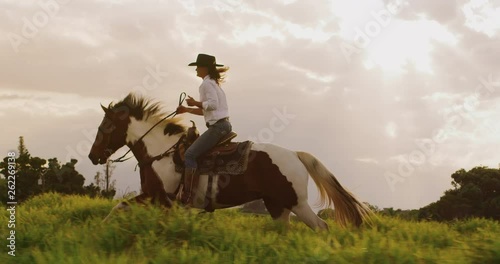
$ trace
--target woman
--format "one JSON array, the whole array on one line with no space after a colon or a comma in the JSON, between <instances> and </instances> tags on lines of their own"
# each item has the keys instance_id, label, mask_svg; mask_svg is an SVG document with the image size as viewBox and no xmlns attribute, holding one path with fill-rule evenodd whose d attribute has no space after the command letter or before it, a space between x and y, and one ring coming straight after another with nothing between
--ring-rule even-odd
<instances>
[{"instance_id":1,"label":"woman","mask_svg":"<svg viewBox=\"0 0 500 264\"><path fill-rule=\"evenodd\" d=\"M224 66L217 64L214 56L203 54L199 54L195 62L189 64L188 66L196 66L197 76L203 79L202 83L199 88L199 102L190 96L186 99L187 105L192 107L185 107L181 105L177 108L177 114L188 113L199 115L203 115L208 129L201 135L194 142L185 152L185 162L184 187L181 194L181 202L187 205L192 205L192 192L196 190L199 177L195 177L197 166L197 158L204 153L216 145L218 141L232 130L225 93L220 87L220 83L224 81L224 74L229 68L216 68Z\"/></svg>"}]
</instances>

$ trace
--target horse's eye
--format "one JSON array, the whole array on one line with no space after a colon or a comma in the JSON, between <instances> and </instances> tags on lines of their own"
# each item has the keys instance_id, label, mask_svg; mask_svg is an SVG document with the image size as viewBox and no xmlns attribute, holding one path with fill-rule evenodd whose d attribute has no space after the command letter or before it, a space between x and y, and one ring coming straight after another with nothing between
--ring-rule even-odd
<instances>
[{"instance_id":1,"label":"horse's eye","mask_svg":"<svg viewBox=\"0 0 500 264\"><path fill-rule=\"evenodd\" d=\"M116 128L116 126L113 122L109 121L108 121L104 123L99 128L99 130L104 133L109 133L113 132Z\"/></svg>"}]
</instances>

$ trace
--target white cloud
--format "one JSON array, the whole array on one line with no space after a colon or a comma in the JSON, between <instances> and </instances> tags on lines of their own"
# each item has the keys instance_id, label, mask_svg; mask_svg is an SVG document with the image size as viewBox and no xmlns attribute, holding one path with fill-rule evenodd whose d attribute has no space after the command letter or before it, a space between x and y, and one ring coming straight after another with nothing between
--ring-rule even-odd
<instances>
[{"instance_id":1,"label":"white cloud","mask_svg":"<svg viewBox=\"0 0 500 264\"><path fill-rule=\"evenodd\" d=\"M354 160L365 163L370 163L378 165L379 163L379 161L375 159L371 158L358 158Z\"/></svg>"},{"instance_id":2,"label":"white cloud","mask_svg":"<svg viewBox=\"0 0 500 264\"><path fill-rule=\"evenodd\" d=\"M269 25L250 25L243 29L234 29L231 37L220 36L221 39L226 41L230 43L233 43L241 45L248 43L254 44L259 42L263 38L269 38L276 39L281 41L285 41L285 36L278 30L273 28L273 26Z\"/></svg>"},{"instance_id":3,"label":"white cloud","mask_svg":"<svg viewBox=\"0 0 500 264\"><path fill-rule=\"evenodd\" d=\"M331 75L327 75L323 76L319 74L304 68L298 67L300 66L290 65L291 64L285 62L281 62L280 65L281 66L293 72L304 74L306 77L323 83L330 83L334 81L335 77Z\"/></svg>"},{"instance_id":4,"label":"white cloud","mask_svg":"<svg viewBox=\"0 0 500 264\"><path fill-rule=\"evenodd\" d=\"M478 32L484 33L490 37L496 36L498 30L500 30L500 8L499 3L495 1L481 0L472 0L463 6L462 10L465 17L465 25L470 28Z\"/></svg>"},{"instance_id":5,"label":"white cloud","mask_svg":"<svg viewBox=\"0 0 500 264\"><path fill-rule=\"evenodd\" d=\"M433 94L422 97L423 100L427 100L433 102L443 101L447 102L452 101L463 98L463 95L459 94L455 94L443 92L434 92Z\"/></svg>"},{"instance_id":6,"label":"white cloud","mask_svg":"<svg viewBox=\"0 0 500 264\"><path fill-rule=\"evenodd\" d=\"M77 94L73 94L39 91L31 92L10 90L6 89L0 89L0 111L5 110L3 111L14 109L18 112L24 112L33 116L46 117L54 117L73 116L78 117L83 111L99 111L99 101L108 99L92 97L91 98L82 96Z\"/></svg>"}]
</instances>

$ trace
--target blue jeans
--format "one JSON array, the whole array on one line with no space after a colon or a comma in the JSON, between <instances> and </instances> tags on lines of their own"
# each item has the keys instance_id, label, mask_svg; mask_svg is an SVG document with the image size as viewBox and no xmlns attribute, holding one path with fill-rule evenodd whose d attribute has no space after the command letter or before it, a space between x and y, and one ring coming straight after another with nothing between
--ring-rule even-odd
<instances>
[{"instance_id":1,"label":"blue jeans","mask_svg":"<svg viewBox=\"0 0 500 264\"><path fill-rule=\"evenodd\" d=\"M197 168L197 158L201 155L205 153L216 145L221 138L233 130L230 122L226 120L222 120L209 127L207 131L206 131L196 139L194 143L186 150L185 155L185 165L186 169L193 169Z\"/></svg>"}]
</instances>

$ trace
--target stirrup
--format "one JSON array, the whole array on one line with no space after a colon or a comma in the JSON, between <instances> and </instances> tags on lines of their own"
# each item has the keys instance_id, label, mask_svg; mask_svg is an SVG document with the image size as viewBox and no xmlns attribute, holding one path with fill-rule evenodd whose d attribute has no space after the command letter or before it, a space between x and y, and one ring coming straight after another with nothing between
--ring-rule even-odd
<instances>
[{"instance_id":1,"label":"stirrup","mask_svg":"<svg viewBox=\"0 0 500 264\"><path fill-rule=\"evenodd\" d=\"M186 168L183 176L184 176L183 188L182 192L180 196L180 201L185 205L191 205L192 203L194 187L195 189L197 186L197 182L196 184L194 178L197 172L196 168L192 169L188 169ZM190 178L188 184L191 186L187 186L186 181L188 176L188 172L190 174L189 176Z\"/></svg>"}]
</instances>

